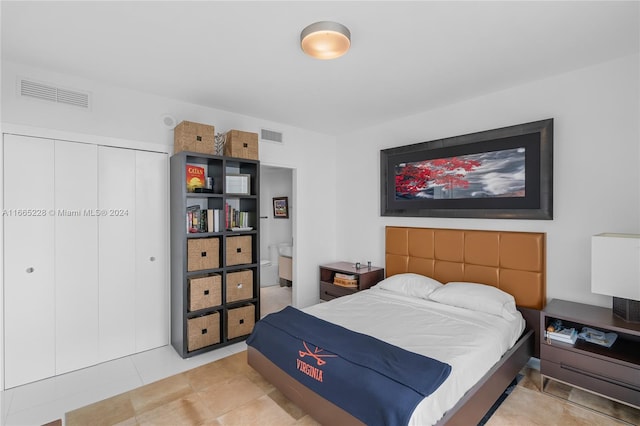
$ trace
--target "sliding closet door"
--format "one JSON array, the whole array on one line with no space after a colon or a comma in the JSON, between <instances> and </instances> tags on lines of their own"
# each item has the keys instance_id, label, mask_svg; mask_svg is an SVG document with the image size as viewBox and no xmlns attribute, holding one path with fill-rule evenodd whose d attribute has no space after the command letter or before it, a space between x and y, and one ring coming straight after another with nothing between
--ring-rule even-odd
<instances>
[{"instance_id":1,"label":"sliding closet door","mask_svg":"<svg viewBox=\"0 0 640 426\"><path fill-rule=\"evenodd\" d=\"M10 135L4 135L4 288L5 386L9 388L29 382L55 375L55 336L54 237L54 142L50 140Z\"/></svg>"},{"instance_id":2,"label":"sliding closet door","mask_svg":"<svg viewBox=\"0 0 640 426\"><path fill-rule=\"evenodd\" d=\"M99 174L98 189L98 202L101 216L99 218L99 330L100 360L105 361L135 353L135 166L135 151L131 150L107 147L98 147Z\"/></svg>"},{"instance_id":3,"label":"sliding closet door","mask_svg":"<svg viewBox=\"0 0 640 426\"><path fill-rule=\"evenodd\" d=\"M169 344L169 284L167 276L168 259L167 248L168 228L167 213L168 163L167 154L137 151L136 156L136 305L135 313L136 353Z\"/></svg>"},{"instance_id":4,"label":"sliding closet door","mask_svg":"<svg viewBox=\"0 0 640 426\"><path fill-rule=\"evenodd\" d=\"M98 195L97 146L79 143L55 141L55 234L56 340L56 375L99 363L98 352L98 218L94 211L98 205Z\"/></svg>"}]
</instances>

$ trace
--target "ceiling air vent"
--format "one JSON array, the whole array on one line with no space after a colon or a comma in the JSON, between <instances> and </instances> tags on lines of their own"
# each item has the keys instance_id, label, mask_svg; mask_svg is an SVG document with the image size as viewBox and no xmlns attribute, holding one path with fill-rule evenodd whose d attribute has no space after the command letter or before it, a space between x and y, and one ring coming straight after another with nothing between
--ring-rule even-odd
<instances>
[{"instance_id":1,"label":"ceiling air vent","mask_svg":"<svg viewBox=\"0 0 640 426\"><path fill-rule=\"evenodd\" d=\"M261 137L260 135L261 140L270 142L283 143L283 133L275 131L265 129L261 129Z\"/></svg>"},{"instance_id":2,"label":"ceiling air vent","mask_svg":"<svg viewBox=\"0 0 640 426\"><path fill-rule=\"evenodd\" d=\"M71 105L83 108L89 108L89 94L84 92L77 91L66 89L56 87L50 84L43 83L25 79L19 79L19 92L21 96L26 96L54 102Z\"/></svg>"}]
</instances>

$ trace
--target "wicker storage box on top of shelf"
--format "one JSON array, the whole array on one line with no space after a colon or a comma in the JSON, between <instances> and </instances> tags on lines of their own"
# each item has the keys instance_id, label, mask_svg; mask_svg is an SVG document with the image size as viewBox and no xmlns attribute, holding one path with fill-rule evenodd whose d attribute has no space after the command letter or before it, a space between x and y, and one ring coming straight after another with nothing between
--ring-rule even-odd
<instances>
[{"instance_id":1,"label":"wicker storage box on top of shelf","mask_svg":"<svg viewBox=\"0 0 640 426\"><path fill-rule=\"evenodd\" d=\"M212 269L218 268L220 262L219 239L215 237L211 238L207 238L189 239L187 242L187 271L191 272L192 271Z\"/></svg>"},{"instance_id":2,"label":"wicker storage box on top of shelf","mask_svg":"<svg viewBox=\"0 0 640 426\"><path fill-rule=\"evenodd\" d=\"M227 338L229 339L250 334L252 332L255 322L255 305L254 304L228 310L227 333Z\"/></svg>"},{"instance_id":3,"label":"wicker storage box on top of shelf","mask_svg":"<svg viewBox=\"0 0 640 426\"><path fill-rule=\"evenodd\" d=\"M190 278L188 281L189 289L189 312L193 311L221 305L222 304L221 287L221 276L217 274L207 276L194 278Z\"/></svg>"},{"instance_id":4,"label":"wicker storage box on top of shelf","mask_svg":"<svg viewBox=\"0 0 640 426\"><path fill-rule=\"evenodd\" d=\"M183 121L174 128L174 153L182 151L189 151L208 154L215 155L215 126L186 121Z\"/></svg>"},{"instance_id":5,"label":"wicker storage box on top of shelf","mask_svg":"<svg viewBox=\"0 0 640 426\"><path fill-rule=\"evenodd\" d=\"M187 345L188 351L192 351L198 349L220 342L220 316L219 312L214 312L214 313L190 319L187 320L187 329L188 341Z\"/></svg>"},{"instance_id":6,"label":"wicker storage box on top of shelf","mask_svg":"<svg viewBox=\"0 0 640 426\"><path fill-rule=\"evenodd\" d=\"M241 236L229 237L226 240L226 265L235 265L248 264L252 263L252 237L248 235Z\"/></svg>"},{"instance_id":7,"label":"wicker storage box on top of shelf","mask_svg":"<svg viewBox=\"0 0 640 426\"><path fill-rule=\"evenodd\" d=\"M226 303L242 300L250 299L254 297L253 288L253 272L250 270L243 270L235 272L229 273L226 276Z\"/></svg>"},{"instance_id":8,"label":"wicker storage box on top of shelf","mask_svg":"<svg viewBox=\"0 0 640 426\"><path fill-rule=\"evenodd\" d=\"M224 154L228 156L254 160L258 160L259 156L258 151L258 134L254 133L236 130L231 130L226 133L224 149Z\"/></svg>"}]
</instances>

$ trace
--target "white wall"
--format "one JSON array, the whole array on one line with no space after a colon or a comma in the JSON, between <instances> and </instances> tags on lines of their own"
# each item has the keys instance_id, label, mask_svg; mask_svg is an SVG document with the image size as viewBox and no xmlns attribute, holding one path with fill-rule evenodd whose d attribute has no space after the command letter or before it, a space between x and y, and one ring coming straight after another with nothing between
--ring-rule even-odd
<instances>
[{"instance_id":1,"label":"white wall","mask_svg":"<svg viewBox=\"0 0 640 426\"><path fill-rule=\"evenodd\" d=\"M186 120L215 125L218 132L234 129L256 132L262 127L284 133L284 145L260 143L260 160L271 165L293 168L293 206L297 213L293 222L293 236L296 242L296 261L294 267L294 279L299 285L294 289L293 304L301 307L316 303L318 299L318 264L335 260L335 239L336 225L335 210L326 207L334 205L336 181L336 150L335 137L242 115L185 103L132 90L105 85L101 83L15 63L4 61L2 65L2 113L0 120L4 128L13 127L41 128L51 134L73 134L105 137L171 146L173 142L173 131L164 127L161 118L167 112L179 121ZM16 96L17 77L23 77L67 88L91 92L92 107L90 112L70 106Z\"/></svg>"},{"instance_id":2,"label":"white wall","mask_svg":"<svg viewBox=\"0 0 640 426\"><path fill-rule=\"evenodd\" d=\"M590 289L590 236L604 231L640 233L640 205L639 56L633 55L627 57L491 94L338 137L339 148L336 209L337 219L337 256L347 261L370 260L377 265L384 265L384 229L385 225L547 232L547 297L610 306L612 298L591 294ZM379 150L539 120L554 118L554 217L553 221L380 217L380 177Z\"/></svg>"},{"instance_id":3,"label":"white wall","mask_svg":"<svg viewBox=\"0 0 640 426\"><path fill-rule=\"evenodd\" d=\"M590 294L590 235L600 232L640 232L640 200L638 104L638 54L620 59L379 125L336 138L242 115L198 106L8 62L2 63L2 122L171 145L174 134L162 126L160 118L166 112L181 120L186 119L215 125L218 132L233 128L255 132L261 127L284 132L284 145L260 143L260 159L264 164L293 168L293 230L296 249L294 306L306 306L318 300L318 264L339 260L368 261L383 266L384 225L397 225L533 231L547 232L548 270L548 297L609 305L609 298ZM544 119L554 117L554 221L426 218L392 218L379 216L379 149L387 148ZM15 89L17 75L92 92L93 107L89 112L16 97Z\"/></svg>"}]
</instances>

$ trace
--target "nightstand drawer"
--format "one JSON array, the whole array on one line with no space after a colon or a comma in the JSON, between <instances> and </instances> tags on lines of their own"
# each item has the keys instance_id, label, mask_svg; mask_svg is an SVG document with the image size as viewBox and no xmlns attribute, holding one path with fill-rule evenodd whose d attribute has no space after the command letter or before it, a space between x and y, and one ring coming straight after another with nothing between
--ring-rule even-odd
<instances>
[{"instance_id":1,"label":"nightstand drawer","mask_svg":"<svg viewBox=\"0 0 640 426\"><path fill-rule=\"evenodd\" d=\"M335 298L355 293L358 290L334 285L326 282L320 282L320 298L327 301Z\"/></svg>"},{"instance_id":2,"label":"nightstand drawer","mask_svg":"<svg viewBox=\"0 0 640 426\"><path fill-rule=\"evenodd\" d=\"M631 403L640 404L638 393L640 389L640 369L567 350L544 343L541 346L541 374L551 376L606 395L610 395ZM595 383L593 379L598 379Z\"/></svg>"},{"instance_id":3,"label":"nightstand drawer","mask_svg":"<svg viewBox=\"0 0 640 426\"><path fill-rule=\"evenodd\" d=\"M560 364L543 359L541 359L541 375L546 376L554 380L558 380L599 394L631 405L635 407L640 407L640 389L637 385L630 384L628 379L623 382L610 379L606 376L592 374L578 370L574 370L570 365L564 364Z\"/></svg>"}]
</instances>

